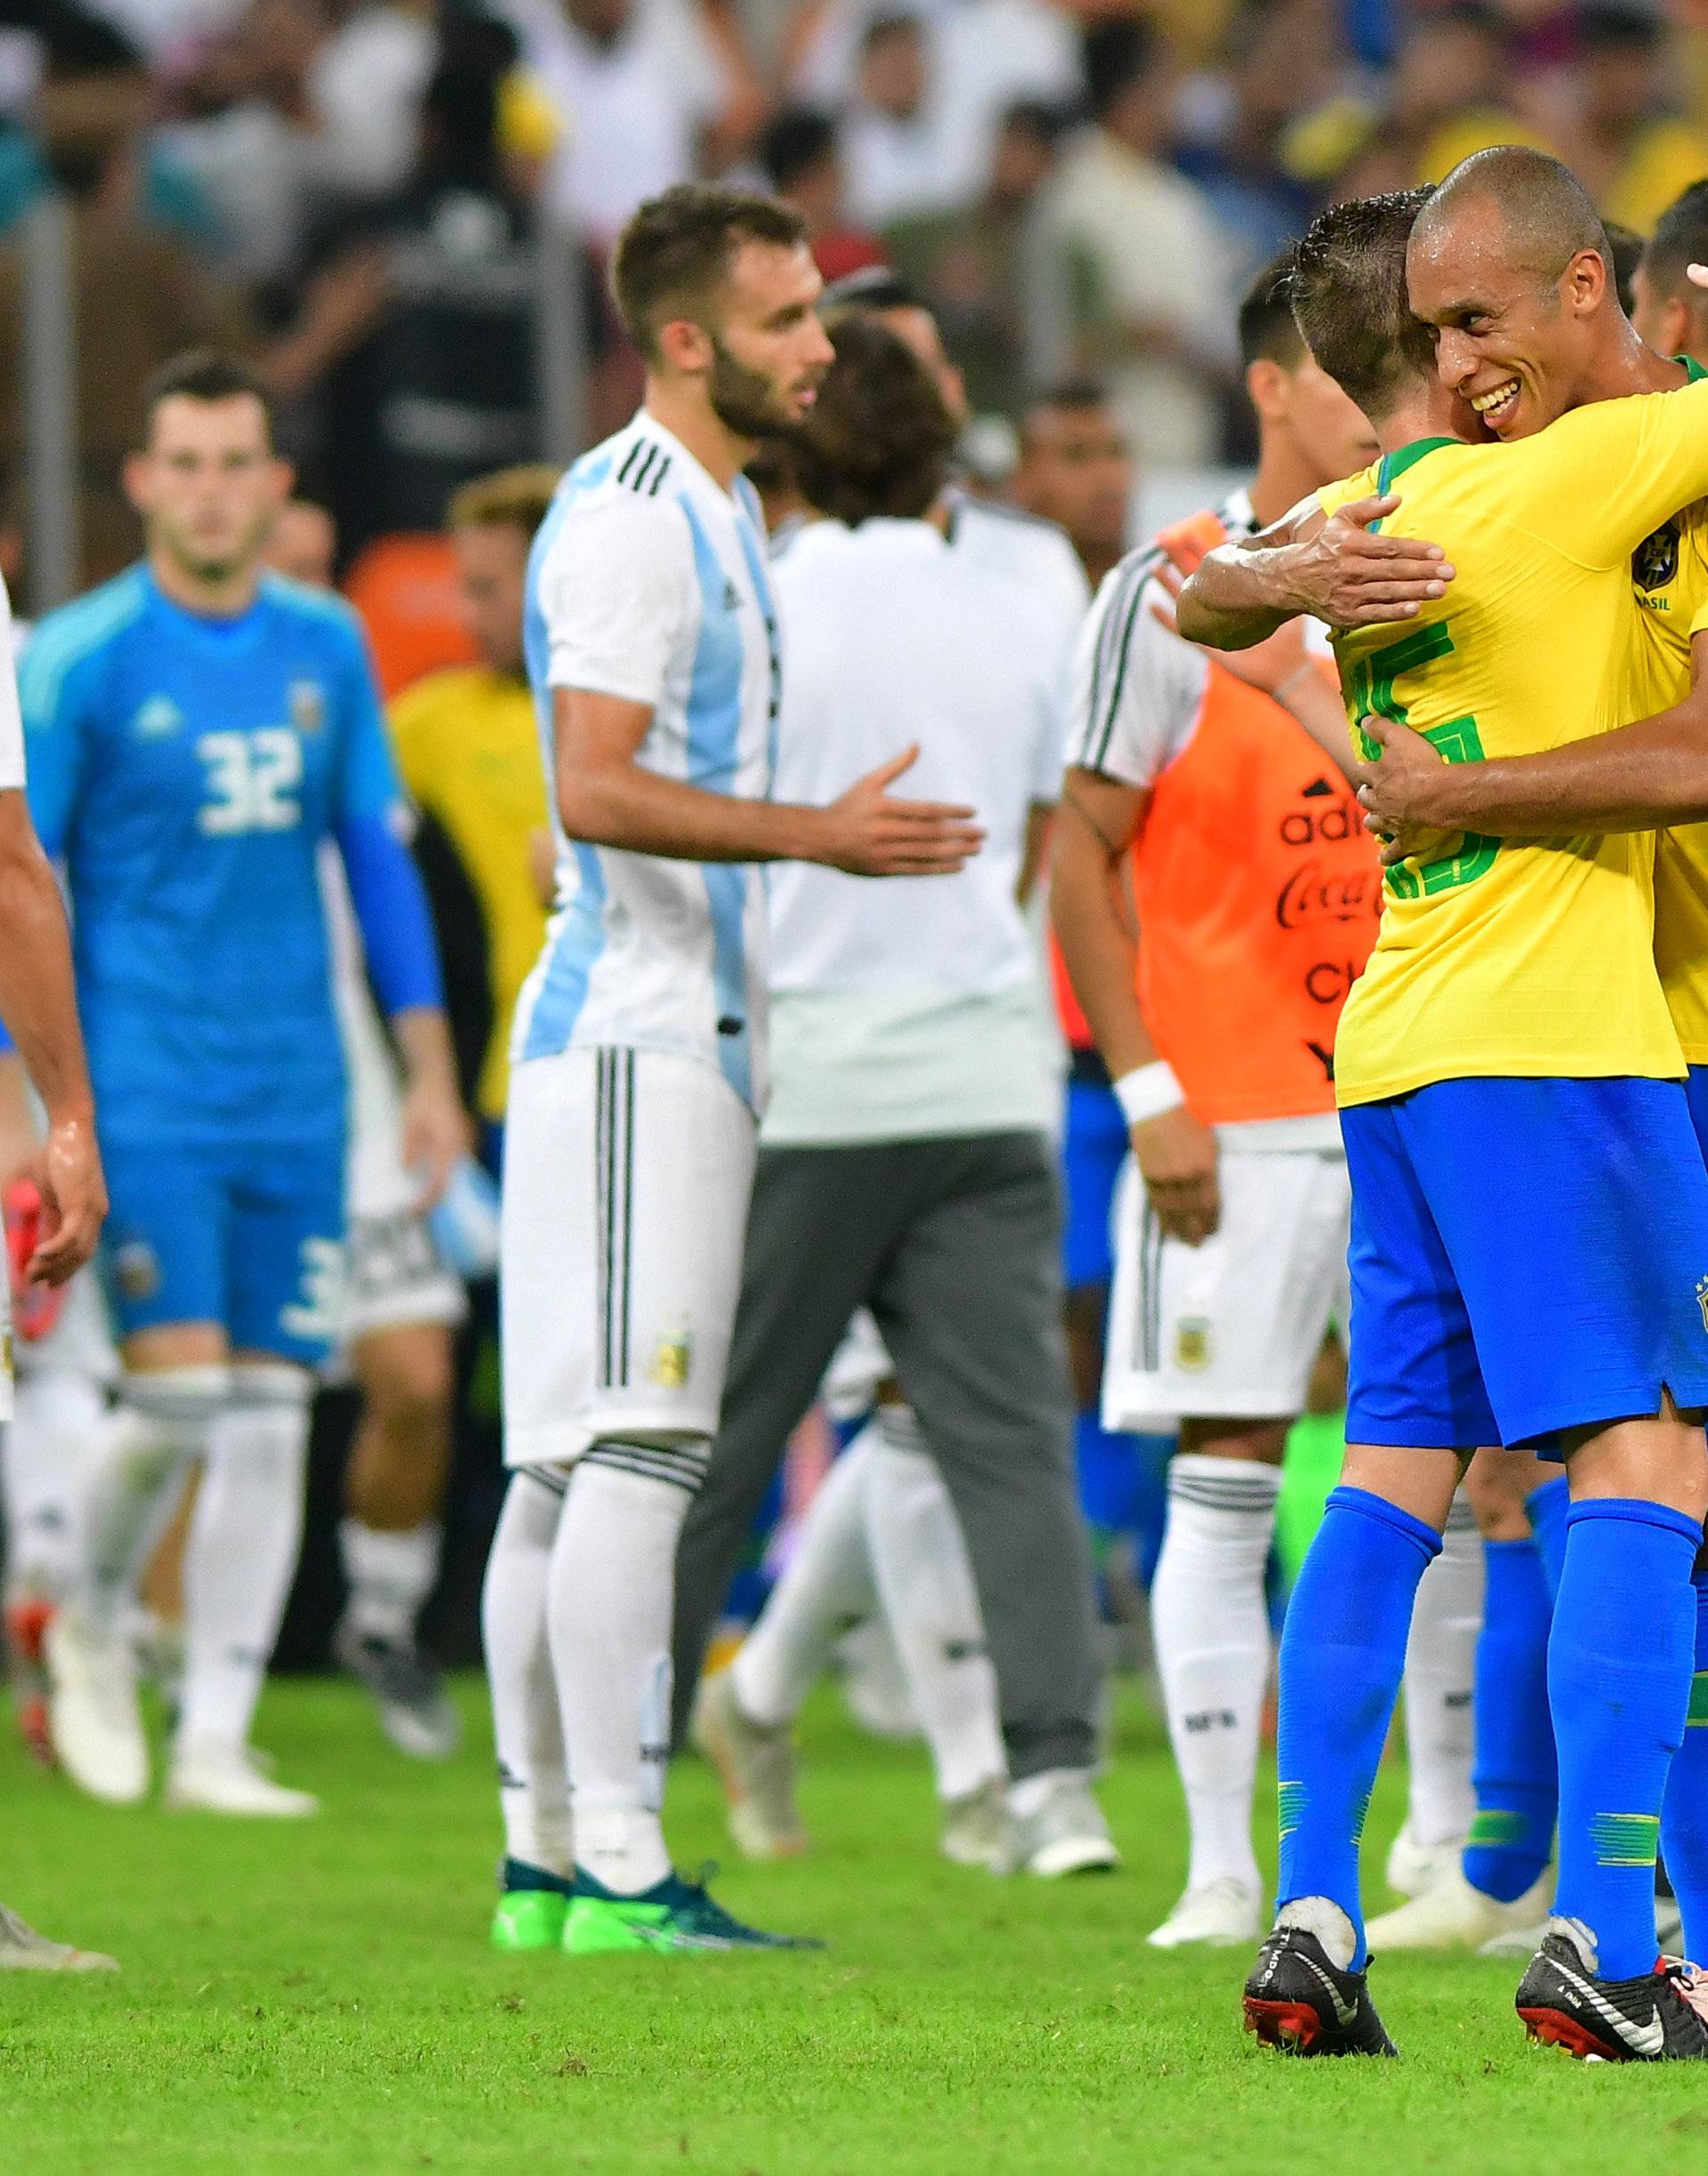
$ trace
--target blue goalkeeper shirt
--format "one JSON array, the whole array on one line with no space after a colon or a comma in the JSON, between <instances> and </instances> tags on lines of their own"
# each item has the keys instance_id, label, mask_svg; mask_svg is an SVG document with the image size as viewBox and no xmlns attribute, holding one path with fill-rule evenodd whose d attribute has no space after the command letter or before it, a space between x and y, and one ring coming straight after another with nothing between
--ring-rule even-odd
<instances>
[{"instance_id":1,"label":"blue goalkeeper shirt","mask_svg":"<svg viewBox=\"0 0 1708 2176\"><path fill-rule=\"evenodd\" d=\"M333 836L343 854L382 1002L389 1011L440 1002L438 971L419 886L402 842L408 821L359 625L342 600L270 576L247 611L224 620L189 613L164 594L143 565L42 621L19 668L31 810L45 850L64 862L71 903L79 1000L101 1132L116 1140L211 1142L318 1140L344 1124L345 1068L333 1001L329 944L316 866L321 841Z\"/></svg>"}]
</instances>

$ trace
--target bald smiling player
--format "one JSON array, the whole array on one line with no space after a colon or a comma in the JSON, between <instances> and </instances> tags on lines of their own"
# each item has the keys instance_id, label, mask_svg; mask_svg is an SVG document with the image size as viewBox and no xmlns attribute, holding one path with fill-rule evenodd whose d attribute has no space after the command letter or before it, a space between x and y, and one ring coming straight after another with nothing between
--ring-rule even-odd
<instances>
[{"instance_id":1,"label":"bald smiling player","mask_svg":"<svg viewBox=\"0 0 1708 2176\"><path fill-rule=\"evenodd\" d=\"M1381 939L1341 1023L1338 1084L1354 1192L1352 1378L1347 1470L1295 1592L1282 1655L1282 1910L1246 1990L1248 2023L1306 2051L1388 2051L1364 1983L1355 1842L1397 1681L1411 1598L1465 1448L1483 1440L1553 1447L1567 1456L1574 1498L1549 1672L1560 1771L1561 1868L1555 1920L1519 1995L1526 2025L1579 2053L1649 2060L1708 2053L1708 2033L1681 1972L1653 1973L1652 1842L1689 1694L1695 1609L1690 1581L1708 1480L1697 1429L1708 1350L1694 1286L1708 1261L1708 1194L1680 1084L1683 1068L1650 958L1649 857L1644 842L1590 833L1567 855L1470 835L1391 875ZM1608 286L1599 222L1568 173L1530 154L1461 169L1410 229L1410 205L1340 206L1303 246L1295 306L1315 351L1373 417L1388 453L1378 471L1323 496L1325 512L1406 480L1402 526L1444 540L1458 574L1399 639L1371 628L1339 641L1341 672L1360 711L1410 719L1462 758L1522 753L1608 730L1642 709L1640 639L1626 569L1631 552L1708 479L1708 389L1599 406L1512 449L1459 444L1454 396L1432 373L1433 343L1410 313L1393 244L1409 239L1413 298L1442 327L1494 311L1477 291L1504 251L1575 325L1583 367L1639 347ZM1503 421L1535 395L1536 375L1518 355L1497 378L1459 382ZM1524 1220L1494 1215L1471 1170L1500 1169ZM1257 610L1234 641L1256 639L1283 614ZM1206 633L1188 584L1181 624Z\"/></svg>"}]
</instances>

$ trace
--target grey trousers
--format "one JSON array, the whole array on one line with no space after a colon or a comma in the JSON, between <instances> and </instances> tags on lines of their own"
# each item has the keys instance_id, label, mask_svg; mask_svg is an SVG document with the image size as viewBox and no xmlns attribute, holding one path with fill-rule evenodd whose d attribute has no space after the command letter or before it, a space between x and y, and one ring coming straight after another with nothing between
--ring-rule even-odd
<instances>
[{"instance_id":1,"label":"grey trousers","mask_svg":"<svg viewBox=\"0 0 1708 2176\"><path fill-rule=\"evenodd\" d=\"M677 1737L681 1736L717 1616L790 1434L806 1412L855 1310L870 1307L961 1519L981 1601L1012 1775L1092 1764L1098 1671L1092 1566L1073 1471L1073 1403L1062 1328L1058 1188L1051 1148L1043 1134L1012 1132L865 1146L761 1149L746 1238L743 1278L721 1423L705 1479L690 1507L678 1551L674 1650Z\"/></svg>"}]
</instances>

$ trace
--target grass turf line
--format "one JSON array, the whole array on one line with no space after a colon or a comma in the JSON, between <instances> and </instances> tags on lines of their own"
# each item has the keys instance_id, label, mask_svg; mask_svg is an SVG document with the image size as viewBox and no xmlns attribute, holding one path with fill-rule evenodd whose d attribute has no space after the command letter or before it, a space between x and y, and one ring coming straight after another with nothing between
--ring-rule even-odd
<instances>
[{"instance_id":1,"label":"grass turf line","mask_svg":"<svg viewBox=\"0 0 1708 2176\"><path fill-rule=\"evenodd\" d=\"M1708 2081L1698 2073L1583 2067L1525 2044L1509 2008L1516 1968L1478 1961L1394 1958L1378 1963L1374 1986L1406 2060L1391 2065L1297 2064L1262 2055L1237 2029L1243 1952L1156 1954L1141 1939L1174 1898L1184 1861L1178 1795L1159 1729L1131 1696L1122 1702L1120 1753L1104 1793L1128 1871L1074 1884L999 1882L940 1862L923 1756L859 1737L828 1696L810 1713L803 1801L816 1854L781 1868L727 1868L719 1896L760 1924L828 1935L826 1956L501 1960L484 1946L497 1836L485 1711L477 1687L460 1688L471 1744L447 1768L416 1768L384 1748L359 1694L341 1682L285 1682L269 1689L259 1730L288 1781L321 1791L329 1809L318 1822L271 1824L98 1808L0 1751L0 1894L51 1932L120 1954L117 1979L0 1974L1 2165L42 2176L123 2169L128 2176L337 2171L704 2172L705 2176L1056 2176L1169 2168L1246 2176L1285 2156L1329 2171L1518 2176L1563 2153L1575 2175L1708 2156ZM683 1863L727 1852L710 1775L686 1762L673 1779L670 1830ZM1368 1864L1375 1871L1400 1811L1400 1776L1390 1768L1378 1793Z\"/></svg>"}]
</instances>

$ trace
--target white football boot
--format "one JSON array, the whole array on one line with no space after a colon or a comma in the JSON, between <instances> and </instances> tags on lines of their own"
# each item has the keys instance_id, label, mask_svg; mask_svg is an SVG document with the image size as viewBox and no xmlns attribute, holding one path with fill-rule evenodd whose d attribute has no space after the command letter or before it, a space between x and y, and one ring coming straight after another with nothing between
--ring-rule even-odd
<instances>
[{"instance_id":1,"label":"white football boot","mask_svg":"<svg viewBox=\"0 0 1708 2176\"><path fill-rule=\"evenodd\" d=\"M1225 1876L1186 1891L1164 1922L1147 1937L1148 1946L1166 1950L1193 1945L1214 1946L1243 1946L1256 1941L1261 1930L1261 1891L1233 1877Z\"/></svg>"},{"instance_id":2,"label":"white football boot","mask_svg":"<svg viewBox=\"0 0 1708 2176\"><path fill-rule=\"evenodd\" d=\"M1462 1837L1431 1845L1422 1845L1414 1840L1409 1816L1394 1839L1386 1862L1385 1876L1389 1888L1404 1898L1417 1898L1444 1881L1460 1864L1464 1843Z\"/></svg>"},{"instance_id":3,"label":"white football boot","mask_svg":"<svg viewBox=\"0 0 1708 2176\"><path fill-rule=\"evenodd\" d=\"M950 1862L1001 1874L1011 1870L1015 1848L1007 1806L1008 1785L1004 1778L994 1777L968 1794L940 1801L939 1850Z\"/></svg>"},{"instance_id":4,"label":"white football boot","mask_svg":"<svg viewBox=\"0 0 1708 2176\"><path fill-rule=\"evenodd\" d=\"M689 1721L691 1741L715 1766L724 1787L731 1836L745 1857L765 1861L799 1856L810 1848L795 1797L795 1760L792 1724L763 1726L748 1717L737 1698L732 1674L728 1669L702 1680Z\"/></svg>"},{"instance_id":5,"label":"white football boot","mask_svg":"<svg viewBox=\"0 0 1708 2176\"><path fill-rule=\"evenodd\" d=\"M194 1809L240 1817L300 1819L319 1812L320 1801L311 1793L282 1786L267 1776L252 1748L221 1739L181 1739L174 1750L163 1801L173 1809Z\"/></svg>"},{"instance_id":6,"label":"white football boot","mask_svg":"<svg viewBox=\"0 0 1708 2176\"><path fill-rule=\"evenodd\" d=\"M1533 1930L1540 1919L1545 1917L1552 1897L1554 1878L1551 1866L1519 1898L1503 1904L1470 1886L1458 1866L1454 1868L1447 1879L1404 1905L1370 1922L1366 1932L1373 1951L1478 1949L1488 1941L1523 1930Z\"/></svg>"},{"instance_id":7,"label":"white football boot","mask_svg":"<svg viewBox=\"0 0 1708 2176\"><path fill-rule=\"evenodd\" d=\"M87 1952L43 1936L4 1905L0 1904L0 1970L117 1970L117 1960L102 1954Z\"/></svg>"},{"instance_id":8,"label":"white football boot","mask_svg":"<svg viewBox=\"0 0 1708 2176\"><path fill-rule=\"evenodd\" d=\"M1051 1777L1042 1798L1027 1786L1042 1778L1028 1778L1019 1786L1011 1786L1009 1806L1012 1844L1006 1861L1007 1869L1051 1878L1116 1869L1122 1862L1086 1774L1076 1770L1060 1770Z\"/></svg>"},{"instance_id":9,"label":"white football boot","mask_svg":"<svg viewBox=\"0 0 1708 2176\"><path fill-rule=\"evenodd\" d=\"M68 1776L89 1795L110 1803L138 1803L146 1794L149 1779L148 1751L137 1696L135 1664L128 1640L100 1631L68 1606L54 1613L43 1635L43 1653L49 1677L48 1727L52 1748Z\"/></svg>"}]
</instances>

